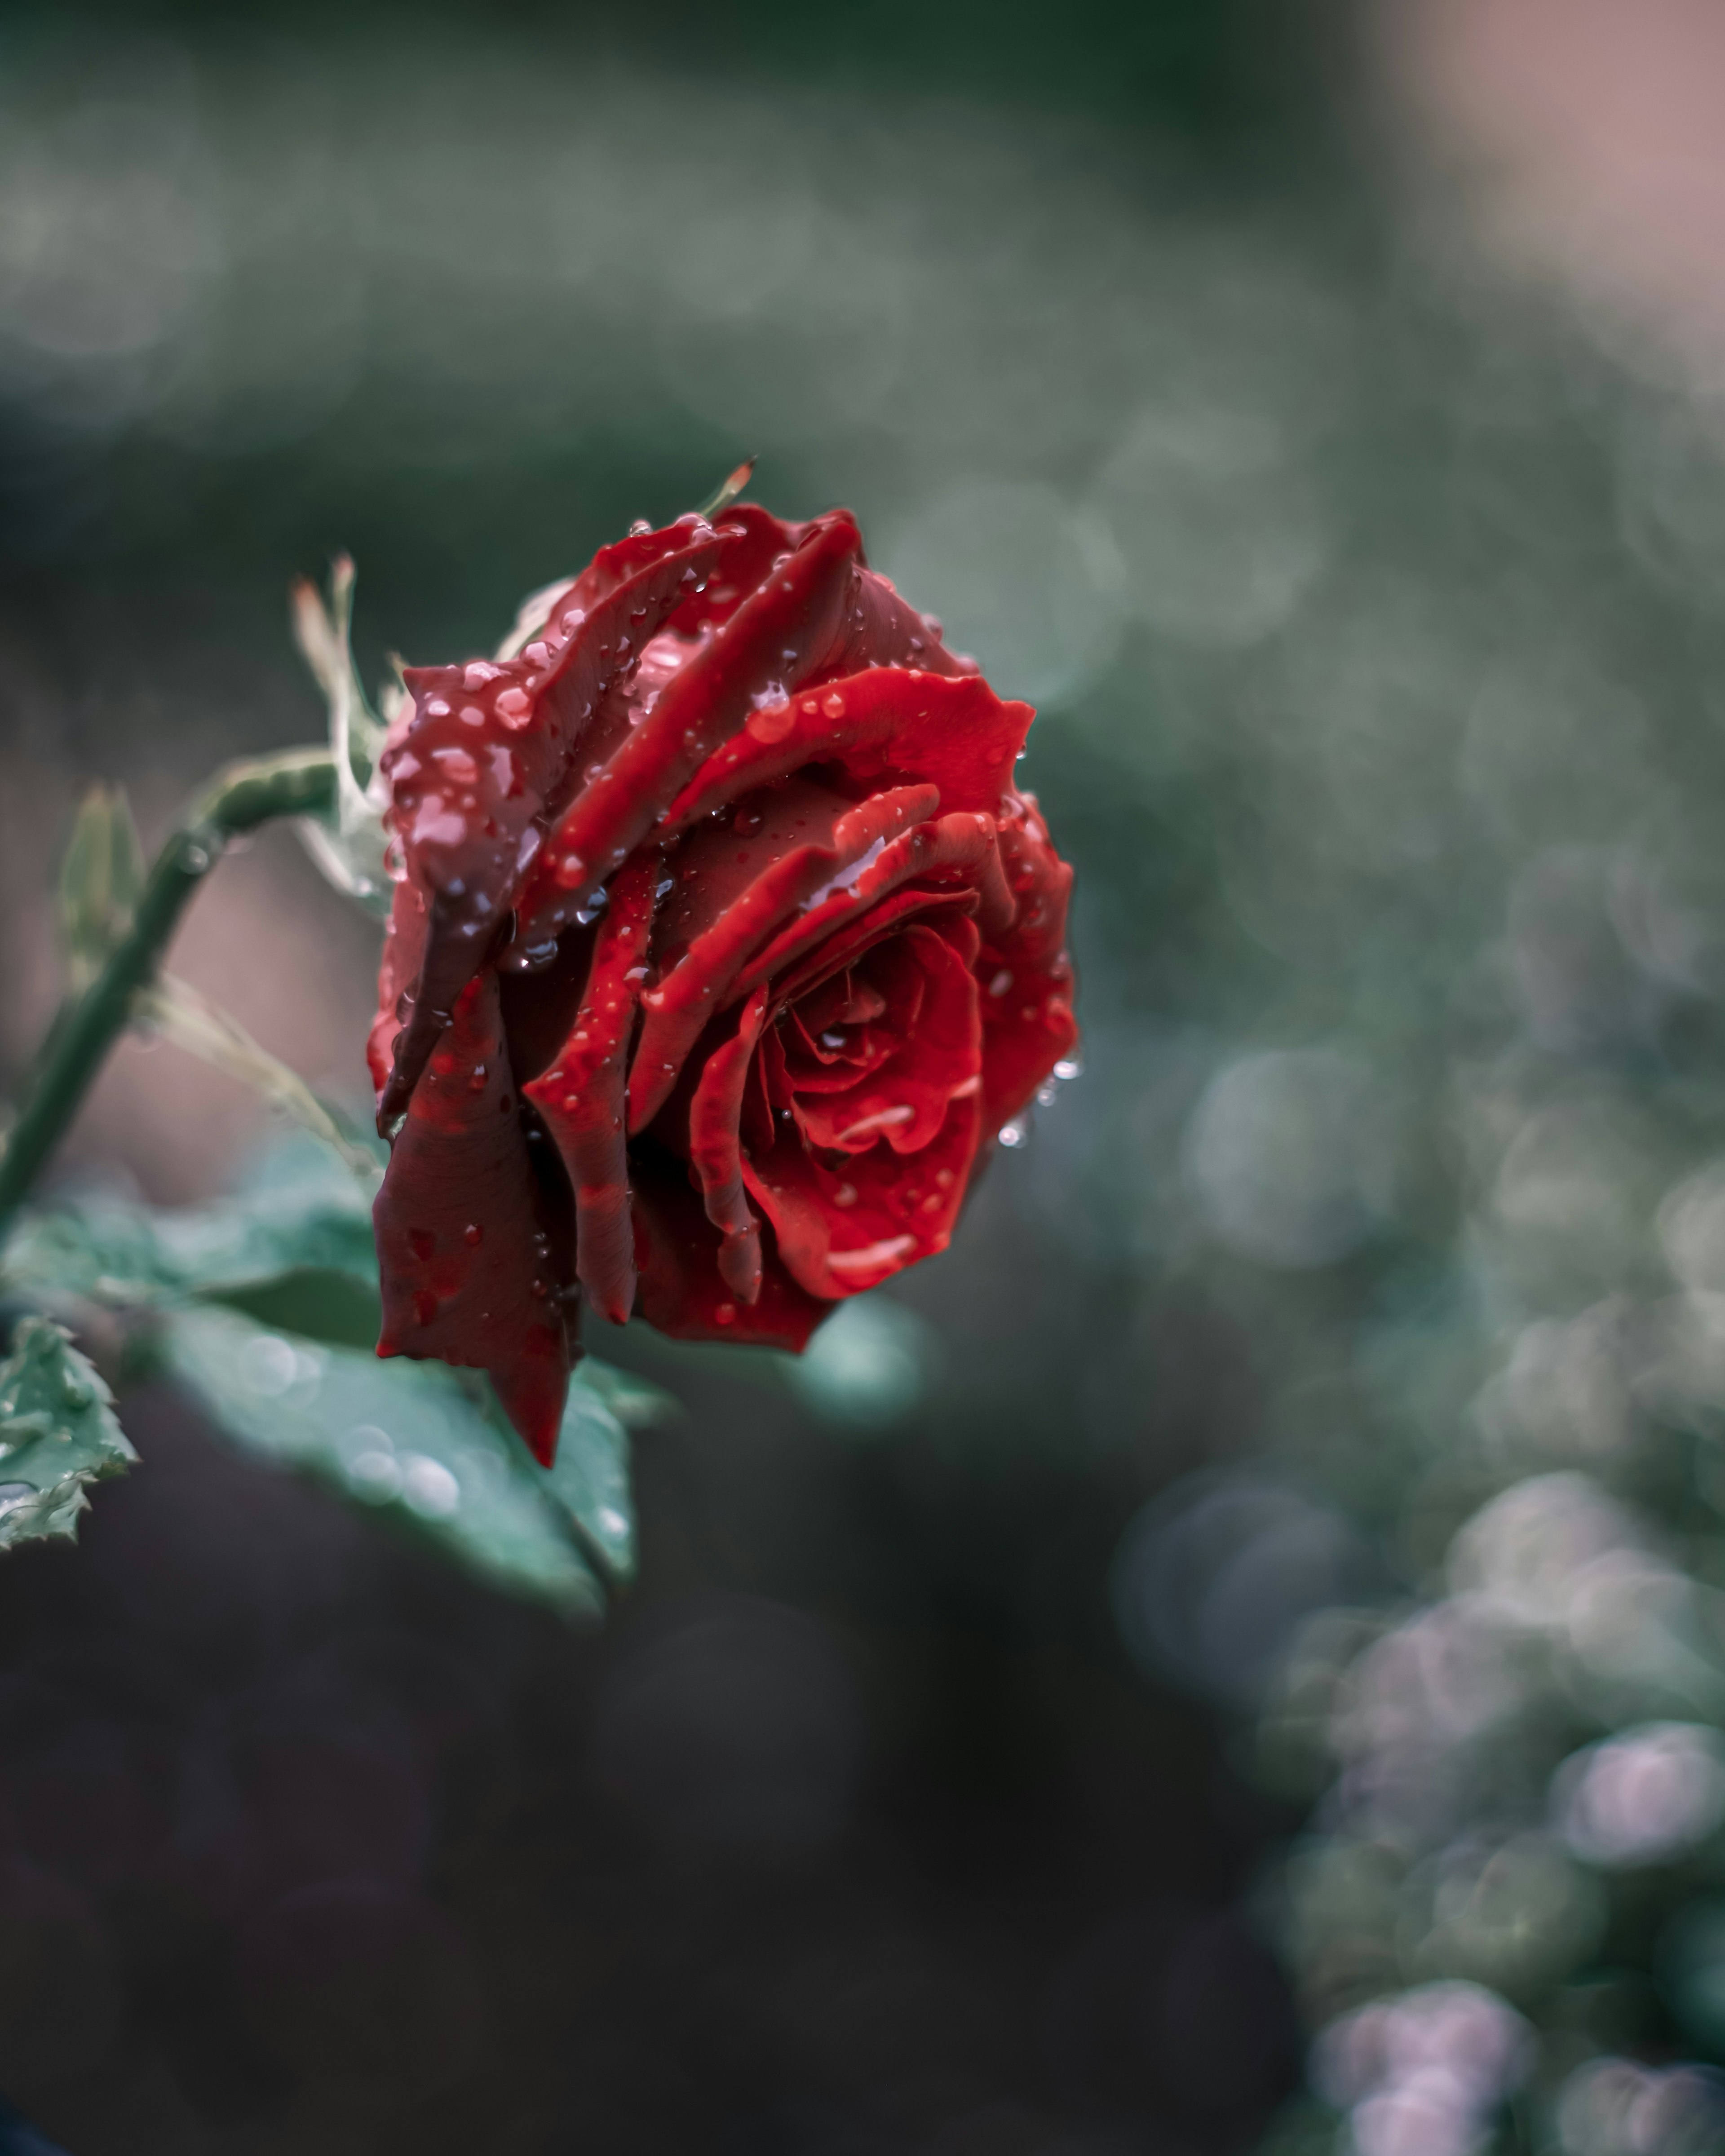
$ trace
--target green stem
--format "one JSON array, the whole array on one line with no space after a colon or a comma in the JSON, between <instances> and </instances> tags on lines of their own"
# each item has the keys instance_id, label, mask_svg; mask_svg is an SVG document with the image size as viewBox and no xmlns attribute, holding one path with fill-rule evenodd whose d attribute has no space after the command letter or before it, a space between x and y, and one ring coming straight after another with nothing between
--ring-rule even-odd
<instances>
[{"instance_id":1,"label":"green stem","mask_svg":"<svg viewBox=\"0 0 1725 2156\"><path fill-rule=\"evenodd\" d=\"M336 799L334 758L328 749L305 749L234 764L218 774L165 844L151 868L129 932L110 952L100 973L81 998L64 1009L50 1030L0 1160L0 1233L71 1123L110 1048L132 1019L137 993L152 983L189 900L232 839L280 817L327 813Z\"/></svg>"}]
</instances>

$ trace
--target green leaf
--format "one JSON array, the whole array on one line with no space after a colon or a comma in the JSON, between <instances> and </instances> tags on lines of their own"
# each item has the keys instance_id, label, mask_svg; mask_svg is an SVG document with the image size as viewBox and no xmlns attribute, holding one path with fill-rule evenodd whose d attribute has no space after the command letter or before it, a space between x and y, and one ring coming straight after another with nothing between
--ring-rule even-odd
<instances>
[{"instance_id":1,"label":"green leaf","mask_svg":"<svg viewBox=\"0 0 1725 2156\"><path fill-rule=\"evenodd\" d=\"M57 897L58 924L71 992L80 996L94 980L110 952L129 932L146 876L145 858L124 790L100 783L88 791L78 811L63 862Z\"/></svg>"},{"instance_id":2,"label":"green leaf","mask_svg":"<svg viewBox=\"0 0 1725 2156\"><path fill-rule=\"evenodd\" d=\"M308 1140L280 1148L269 1178L209 1207L175 1210L146 1209L110 1198L95 1198L21 1216L0 1257L6 1282L53 1307L76 1299L111 1306L150 1306L192 1295L233 1293L292 1274L309 1271L343 1273L376 1294L377 1265L370 1216L371 1191L326 1147Z\"/></svg>"},{"instance_id":3,"label":"green leaf","mask_svg":"<svg viewBox=\"0 0 1725 2156\"><path fill-rule=\"evenodd\" d=\"M87 1358L75 1349L63 1328L46 1319L27 1317L17 1327L11 1353L0 1364L0 1548L49 1537L75 1538L78 1517L88 1506L87 1485L126 1471L137 1458L112 1412L112 1394Z\"/></svg>"},{"instance_id":4,"label":"green leaf","mask_svg":"<svg viewBox=\"0 0 1725 2156\"><path fill-rule=\"evenodd\" d=\"M556 1461L550 1471L537 1470L546 1491L565 1508L613 1579L626 1581L634 1576L635 1567L634 1527L629 1478L629 1439L623 1422L589 1377L585 1363L574 1373L561 1427Z\"/></svg>"},{"instance_id":5,"label":"green leaf","mask_svg":"<svg viewBox=\"0 0 1725 2156\"><path fill-rule=\"evenodd\" d=\"M517 1440L500 1429L484 1389L439 1363L390 1360L272 1331L234 1312L204 1307L172 1312L165 1321L167 1366L205 1405L218 1424L250 1451L321 1478L345 1497L394 1516L491 1582L576 1614L600 1612L604 1593L568 1530L573 1515L600 1548L630 1546L626 1486L617 1505L619 1425L614 1436L588 1414L578 1414L579 1435L567 1489L556 1492ZM623 1514L624 1532L601 1539L599 1511L614 1507Z\"/></svg>"}]
</instances>

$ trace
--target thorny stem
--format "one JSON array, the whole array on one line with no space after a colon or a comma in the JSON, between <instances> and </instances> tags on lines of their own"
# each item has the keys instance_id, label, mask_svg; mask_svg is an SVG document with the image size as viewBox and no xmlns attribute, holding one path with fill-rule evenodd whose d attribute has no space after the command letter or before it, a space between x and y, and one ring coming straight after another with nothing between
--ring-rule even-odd
<instances>
[{"instance_id":1,"label":"thorny stem","mask_svg":"<svg viewBox=\"0 0 1725 2156\"><path fill-rule=\"evenodd\" d=\"M40 1053L0 1160L0 1234L70 1125L112 1045L134 1017L139 993L152 983L187 904L232 839L280 817L326 813L336 799L336 767L330 749L289 750L276 756L233 764L219 773L165 844L149 871L131 927L111 951L87 991L56 1020Z\"/></svg>"}]
</instances>

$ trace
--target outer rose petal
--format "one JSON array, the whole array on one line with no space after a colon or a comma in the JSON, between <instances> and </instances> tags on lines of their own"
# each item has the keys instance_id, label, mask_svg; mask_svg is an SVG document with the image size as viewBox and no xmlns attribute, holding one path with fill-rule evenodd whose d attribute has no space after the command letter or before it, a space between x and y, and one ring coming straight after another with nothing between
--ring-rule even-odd
<instances>
[{"instance_id":1,"label":"outer rose petal","mask_svg":"<svg viewBox=\"0 0 1725 2156\"><path fill-rule=\"evenodd\" d=\"M667 829L675 833L750 792L812 763L834 763L873 786L923 780L938 786L944 809L1001 814L1012 790L1013 770L1034 715L1028 704L1001 701L981 678L946 678L939 674L882 664L866 672L836 678L752 713L742 732L706 759L672 805Z\"/></svg>"},{"instance_id":2,"label":"outer rose petal","mask_svg":"<svg viewBox=\"0 0 1725 2156\"><path fill-rule=\"evenodd\" d=\"M633 665L633 655L719 558L721 541L711 527L691 522L611 548L577 584L593 602L590 613L571 606L516 660L407 670L404 678L416 701L413 722L385 753L396 828L405 849L409 880L423 887L429 908L424 959L409 1016L380 1106L380 1124L403 1108L459 992L495 952L548 819L567 793L583 734L607 686Z\"/></svg>"},{"instance_id":3,"label":"outer rose petal","mask_svg":"<svg viewBox=\"0 0 1725 2156\"><path fill-rule=\"evenodd\" d=\"M652 712L614 748L600 773L578 793L546 847L546 860L523 896L524 911L536 924L567 917L644 837L701 762L742 725L766 680L800 675L838 639L853 560L860 544L854 521L840 512L808 527L791 558L750 596L663 688Z\"/></svg>"},{"instance_id":4,"label":"outer rose petal","mask_svg":"<svg viewBox=\"0 0 1725 2156\"><path fill-rule=\"evenodd\" d=\"M403 1013L423 965L428 922L428 907L424 892L416 885L405 880L395 886L391 916L385 927L385 943L380 967L378 1009L367 1041L367 1063L375 1091L381 1096L392 1069L393 1042L405 1023Z\"/></svg>"},{"instance_id":5,"label":"outer rose petal","mask_svg":"<svg viewBox=\"0 0 1725 2156\"><path fill-rule=\"evenodd\" d=\"M1070 1053L1078 1036L1071 1006L1073 975L1064 943L1072 870L1052 852L1034 798L1024 796L1022 819L1002 829L1000 844L1019 909L1010 930L984 947L977 967L983 989L984 1105L990 1130L998 1129L1024 1109L1057 1061Z\"/></svg>"},{"instance_id":6,"label":"outer rose petal","mask_svg":"<svg viewBox=\"0 0 1725 2156\"><path fill-rule=\"evenodd\" d=\"M463 992L449 1034L414 1095L373 1209L384 1306L380 1356L399 1354L486 1369L511 1420L537 1457L547 1463L553 1455L567 1390L570 1363L557 1275L502 1038L495 979L487 975Z\"/></svg>"}]
</instances>

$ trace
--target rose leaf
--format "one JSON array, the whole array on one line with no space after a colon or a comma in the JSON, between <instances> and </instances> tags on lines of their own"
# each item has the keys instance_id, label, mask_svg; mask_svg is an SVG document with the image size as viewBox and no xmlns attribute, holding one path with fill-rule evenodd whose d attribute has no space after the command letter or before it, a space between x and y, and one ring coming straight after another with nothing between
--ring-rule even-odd
<instances>
[{"instance_id":1,"label":"rose leaf","mask_svg":"<svg viewBox=\"0 0 1725 2156\"><path fill-rule=\"evenodd\" d=\"M0 1364L0 1548L49 1537L75 1538L79 1515L88 1507L87 1485L126 1471L138 1457L120 1428L107 1385L60 1327L44 1318L26 1317L16 1327L10 1354Z\"/></svg>"},{"instance_id":2,"label":"rose leaf","mask_svg":"<svg viewBox=\"0 0 1725 2156\"><path fill-rule=\"evenodd\" d=\"M495 1585L578 1615L598 1615L604 1605L603 1590L569 1531L564 1508L547 1493L542 1476L516 1442L499 1430L460 1374L439 1363L388 1359L270 1329L235 1312L204 1306L170 1312L165 1326L165 1363L228 1437L253 1454L315 1477L349 1501L393 1518Z\"/></svg>"}]
</instances>

